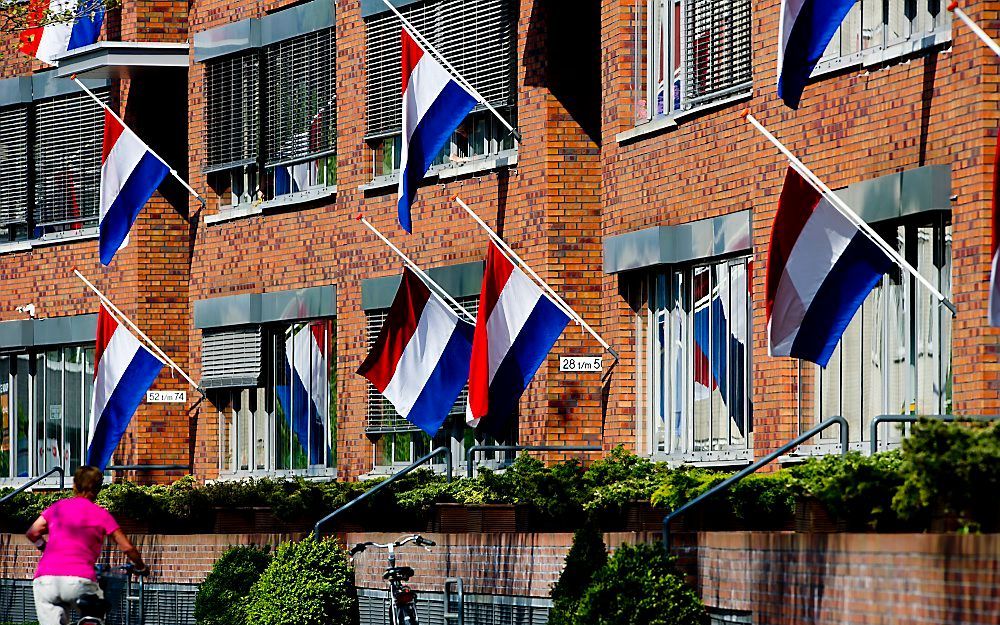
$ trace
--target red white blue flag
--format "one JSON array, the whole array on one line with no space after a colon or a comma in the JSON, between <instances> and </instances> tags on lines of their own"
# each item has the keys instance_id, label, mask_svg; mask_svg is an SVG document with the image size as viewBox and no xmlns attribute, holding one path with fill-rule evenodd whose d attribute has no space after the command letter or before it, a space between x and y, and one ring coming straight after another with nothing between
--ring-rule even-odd
<instances>
[{"instance_id":1,"label":"red white blue flag","mask_svg":"<svg viewBox=\"0 0 1000 625\"><path fill-rule=\"evenodd\" d=\"M998 133L996 151L994 161L992 207L992 265L990 282L989 305L989 324L993 327L1000 327L1000 280L998 280L998 264L1000 264L1000 196L1000 157L1000 133Z\"/></svg>"},{"instance_id":2,"label":"red white blue flag","mask_svg":"<svg viewBox=\"0 0 1000 625\"><path fill-rule=\"evenodd\" d=\"M327 448L325 427L330 401L328 393L329 385L327 378L329 371L326 357L328 324L324 322L312 322L293 330L285 342L285 352L287 384L276 384L276 395L283 409L286 423L294 434L301 448L308 451L310 465L322 464L325 460L324 452Z\"/></svg>"},{"instance_id":3,"label":"red white blue flag","mask_svg":"<svg viewBox=\"0 0 1000 625\"><path fill-rule=\"evenodd\" d=\"M766 271L766 310L769 352L774 356L788 356L807 360L825 367L844 331L867 296L894 263L886 253L790 167L787 174L772 228Z\"/></svg>"},{"instance_id":4,"label":"red white blue flag","mask_svg":"<svg viewBox=\"0 0 1000 625\"><path fill-rule=\"evenodd\" d=\"M519 399L569 321L569 316L542 292L541 288L530 279L491 243L489 248L481 291L469 379L469 423L477 426L482 418L488 419L490 429L498 430L515 412Z\"/></svg>"},{"instance_id":5,"label":"red white blue flag","mask_svg":"<svg viewBox=\"0 0 1000 625\"><path fill-rule=\"evenodd\" d=\"M98 317L95 362L95 385L93 399L93 420L90 430L90 440L86 463L104 470L136 410L163 367L163 363L144 346L101 305Z\"/></svg>"},{"instance_id":6,"label":"red white blue flag","mask_svg":"<svg viewBox=\"0 0 1000 625\"><path fill-rule=\"evenodd\" d=\"M90 45L96 42L100 34L104 15L104 5L102 0L29 0L27 12L28 27L19 34L21 52L34 57L48 65L57 65L56 57L68 51ZM71 11L75 13L76 19L63 20L55 19Z\"/></svg>"},{"instance_id":7,"label":"red white blue flag","mask_svg":"<svg viewBox=\"0 0 1000 625\"><path fill-rule=\"evenodd\" d=\"M127 245L129 232L140 211L169 172L167 165L149 150L147 145L109 111L105 111L105 119L100 190L99 219L99 247L101 264L109 265L115 253Z\"/></svg>"},{"instance_id":8,"label":"red white blue flag","mask_svg":"<svg viewBox=\"0 0 1000 625\"><path fill-rule=\"evenodd\" d=\"M474 326L462 320L409 269L405 269L401 283L389 310L387 318L372 349L357 373L365 377L389 400L400 415L431 436L435 435L445 421L468 378Z\"/></svg>"},{"instance_id":9,"label":"red white blue flag","mask_svg":"<svg viewBox=\"0 0 1000 625\"><path fill-rule=\"evenodd\" d=\"M778 64L778 94L789 108L797 109L804 89L816 65L825 52L838 28L857 0L782 0Z\"/></svg>"},{"instance_id":10,"label":"red white blue flag","mask_svg":"<svg viewBox=\"0 0 1000 625\"><path fill-rule=\"evenodd\" d=\"M420 182L453 133L476 104L477 99L423 49L404 28L402 34L402 140L400 174L398 189L398 214L401 227L408 232L412 232L411 209Z\"/></svg>"}]
</instances>

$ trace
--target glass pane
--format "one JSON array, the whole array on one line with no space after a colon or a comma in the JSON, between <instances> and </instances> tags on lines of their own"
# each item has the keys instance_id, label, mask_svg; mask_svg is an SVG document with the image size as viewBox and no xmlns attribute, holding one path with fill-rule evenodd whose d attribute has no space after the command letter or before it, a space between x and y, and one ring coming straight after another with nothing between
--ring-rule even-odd
<instances>
[{"instance_id":1,"label":"glass pane","mask_svg":"<svg viewBox=\"0 0 1000 625\"><path fill-rule=\"evenodd\" d=\"M16 441L17 459L15 471L17 477L27 477L29 472L31 448L29 443L30 437L30 426L29 379L30 363L28 354L19 354L16 358L16 368L14 388L15 394L14 401L16 416Z\"/></svg>"},{"instance_id":2,"label":"glass pane","mask_svg":"<svg viewBox=\"0 0 1000 625\"><path fill-rule=\"evenodd\" d=\"M940 317L940 343L941 355L940 370L942 393L942 403L939 409L941 414L952 414L952 327L953 319L949 311L939 307L938 313ZM940 270L940 290L946 296L951 297L952 245L952 226L948 225L940 230L944 239L942 249L943 257L941 261L942 266Z\"/></svg>"},{"instance_id":3,"label":"glass pane","mask_svg":"<svg viewBox=\"0 0 1000 625\"><path fill-rule=\"evenodd\" d=\"M669 287L668 274L658 273L651 278L651 326L650 333L652 341L649 362L649 377L651 381L652 430L652 452L669 452L669 420L671 379L669 370L666 366L670 348L669 327L670 313L667 303L669 295Z\"/></svg>"},{"instance_id":4,"label":"glass pane","mask_svg":"<svg viewBox=\"0 0 1000 625\"><path fill-rule=\"evenodd\" d=\"M236 451L237 469L245 471L250 469L251 439L251 413L249 407L249 389L241 389L236 396L233 408L236 422Z\"/></svg>"},{"instance_id":5,"label":"glass pane","mask_svg":"<svg viewBox=\"0 0 1000 625\"><path fill-rule=\"evenodd\" d=\"M726 389L729 436L729 444L742 447L746 447L746 434L749 423L749 403L750 399L748 391L749 356L748 347L749 341L748 324L749 298L746 261L741 260L729 265L727 291L722 293L721 301L723 305L721 322L722 334L719 340L725 340L728 346L728 359L724 367L725 374L721 378L727 380Z\"/></svg>"},{"instance_id":6,"label":"glass pane","mask_svg":"<svg viewBox=\"0 0 1000 625\"><path fill-rule=\"evenodd\" d=\"M64 407L64 438L63 461L68 473L72 473L80 466L82 458L83 424L84 370L83 347L70 347L64 349L65 366Z\"/></svg>"},{"instance_id":7,"label":"glass pane","mask_svg":"<svg viewBox=\"0 0 1000 625\"><path fill-rule=\"evenodd\" d=\"M266 388L258 387L249 390L252 405L254 442L254 467L258 470L268 470L269 449L268 444L270 439L269 428L270 421L266 409Z\"/></svg>"},{"instance_id":8,"label":"glass pane","mask_svg":"<svg viewBox=\"0 0 1000 625\"><path fill-rule=\"evenodd\" d=\"M699 267L694 269L692 282L693 318L692 360L693 386L693 422L694 450L709 450L711 446L712 428L711 422L714 384L710 372L711 339L709 330L710 326L711 273L710 267Z\"/></svg>"},{"instance_id":9,"label":"glass pane","mask_svg":"<svg viewBox=\"0 0 1000 625\"><path fill-rule=\"evenodd\" d=\"M851 442L860 440L862 404L863 374L862 365L863 351L863 307L854 316L843 334L840 345L841 353L841 410L839 414L849 421L849 433ZM823 432L822 437L834 441L839 441L840 432L836 428L829 428ZM828 418L834 414L825 414L823 418Z\"/></svg>"},{"instance_id":10,"label":"glass pane","mask_svg":"<svg viewBox=\"0 0 1000 625\"><path fill-rule=\"evenodd\" d=\"M653 17L653 0L634 0L633 7L634 16L633 21L634 25L633 42L634 49L633 62L633 78L634 116L637 123L649 120L651 111L648 102L648 88L647 67L649 59L648 36L648 23Z\"/></svg>"},{"instance_id":11,"label":"glass pane","mask_svg":"<svg viewBox=\"0 0 1000 625\"><path fill-rule=\"evenodd\" d=\"M411 446L413 435L411 432L405 432L392 435L394 439L393 460L394 463L407 463L411 462Z\"/></svg>"},{"instance_id":12,"label":"glass pane","mask_svg":"<svg viewBox=\"0 0 1000 625\"><path fill-rule=\"evenodd\" d=\"M227 390L221 392L218 398L219 416L220 451L220 471L231 472L236 469L234 461L236 454L235 422L233 418L233 393Z\"/></svg>"},{"instance_id":13,"label":"glass pane","mask_svg":"<svg viewBox=\"0 0 1000 625\"><path fill-rule=\"evenodd\" d=\"M10 402L11 395L10 388L11 358L3 355L0 359L0 477L10 477L10 471L12 425L11 421Z\"/></svg>"},{"instance_id":14,"label":"glass pane","mask_svg":"<svg viewBox=\"0 0 1000 625\"><path fill-rule=\"evenodd\" d=\"M39 456L39 474L61 463L63 446L62 437L63 408L62 397L62 352L58 350L45 352L44 359L44 386L38 385L39 390L44 389L44 401L38 402L41 407L38 424L39 428L38 450Z\"/></svg>"},{"instance_id":15,"label":"glass pane","mask_svg":"<svg viewBox=\"0 0 1000 625\"><path fill-rule=\"evenodd\" d=\"M95 371L95 350L92 346L84 349L84 365L83 380L82 384L84 392L83 404L84 420L83 428L84 432L84 460L86 460L86 453L89 446L90 439L89 435L93 418L93 398Z\"/></svg>"},{"instance_id":16,"label":"glass pane","mask_svg":"<svg viewBox=\"0 0 1000 625\"><path fill-rule=\"evenodd\" d=\"M861 370L863 392L862 419L857 425L852 422L850 426L852 439L860 438L854 430L861 427L860 440L868 441L870 437L867 426L875 416L884 414L884 408L887 378L882 356L887 329L886 316L887 278L883 278L868 297L863 305L861 312L863 320L863 334L861 358Z\"/></svg>"},{"instance_id":17,"label":"glass pane","mask_svg":"<svg viewBox=\"0 0 1000 625\"><path fill-rule=\"evenodd\" d=\"M332 319L326 322L327 331L326 360L325 358L326 371L327 391L326 395L327 403L328 452L327 462L329 467L337 467L337 376L337 360L336 356L337 336L336 322Z\"/></svg>"}]
</instances>

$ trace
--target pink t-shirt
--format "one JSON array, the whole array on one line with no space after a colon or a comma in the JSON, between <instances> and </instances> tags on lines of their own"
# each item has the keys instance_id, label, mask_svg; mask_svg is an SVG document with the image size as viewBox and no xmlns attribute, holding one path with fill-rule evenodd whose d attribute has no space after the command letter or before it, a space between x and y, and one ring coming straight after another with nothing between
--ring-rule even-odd
<instances>
[{"instance_id":1,"label":"pink t-shirt","mask_svg":"<svg viewBox=\"0 0 1000 625\"><path fill-rule=\"evenodd\" d=\"M49 575L81 577L96 581L94 566L100 554L105 537L120 527L108 511L83 497L72 497L57 502L41 513L48 525L48 541L35 573L36 578Z\"/></svg>"}]
</instances>

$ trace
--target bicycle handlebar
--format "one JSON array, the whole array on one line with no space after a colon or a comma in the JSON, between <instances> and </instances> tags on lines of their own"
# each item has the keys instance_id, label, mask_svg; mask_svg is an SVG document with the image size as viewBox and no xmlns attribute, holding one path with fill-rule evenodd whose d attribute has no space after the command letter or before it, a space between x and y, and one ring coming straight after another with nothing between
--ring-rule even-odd
<instances>
[{"instance_id":1,"label":"bicycle handlebar","mask_svg":"<svg viewBox=\"0 0 1000 625\"><path fill-rule=\"evenodd\" d=\"M418 546L428 547L437 545L434 541L415 534L406 537L391 543L387 543L383 544L370 541L356 544L350 551L350 555L352 556L365 551L367 547L372 546L385 549L400 547L411 542Z\"/></svg>"}]
</instances>

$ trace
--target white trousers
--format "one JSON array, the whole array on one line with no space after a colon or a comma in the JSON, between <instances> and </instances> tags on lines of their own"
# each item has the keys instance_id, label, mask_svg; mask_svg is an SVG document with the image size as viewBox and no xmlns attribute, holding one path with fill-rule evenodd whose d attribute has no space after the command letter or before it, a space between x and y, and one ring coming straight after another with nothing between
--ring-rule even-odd
<instances>
[{"instance_id":1,"label":"white trousers","mask_svg":"<svg viewBox=\"0 0 1000 625\"><path fill-rule=\"evenodd\" d=\"M33 592L37 617L40 625L67 625L69 617L68 610L75 605L76 600L85 594L94 594L103 597L103 593L97 583L85 578L69 576L42 576L33 580Z\"/></svg>"}]
</instances>

